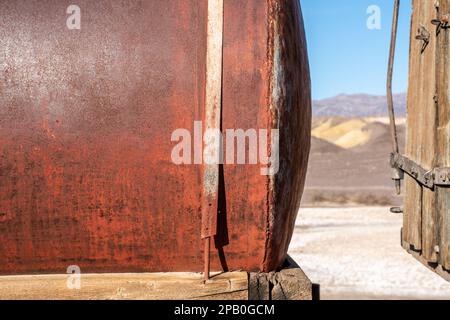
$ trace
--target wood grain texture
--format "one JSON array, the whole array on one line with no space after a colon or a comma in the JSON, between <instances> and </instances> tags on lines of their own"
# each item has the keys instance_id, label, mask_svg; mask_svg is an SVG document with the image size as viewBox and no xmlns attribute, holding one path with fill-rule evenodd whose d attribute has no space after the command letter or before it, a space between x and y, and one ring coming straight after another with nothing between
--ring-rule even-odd
<instances>
[{"instance_id":1,"label":"wood grain texture","mask_svg":"<svg viewBox=\"0 0 450 320\"><path fill-rule=\"evenodd\" d=\"M61 299L66 300L198 300L248 300L248 274L244 272L234 272L215 275L205 283L201 274L191 273L151 273L129 274L81 274L81 288L71 290L66 287L68 275L40 275L6 276L0 277L0 300L57 300Z\"/></svg>"},{"instance_id":2,"label":"wood grain texture","mask_svg":"<svg viewBox=\"0 0 450 320\"><path fill-rule=\"evenodd\" d=\"M249 280L249 300L313 300L313 285L310 280L294 260L288 256L284 267L280 272L262 273L250 273Z\"/></svg>"},{"instance_id":3,"label":"wood grain texture","mask_svg":"<svg viewBox=\"0 0 450 320\"><path fill-rule=\"evenodd\" d=\"M435 10L433 1L414 0L411 27L410 63L408 97L407 122L407 133L406 156L428 169L433 168L435 163L435 141L436 137L435 130L436 108L434 100L435 92L435 39L432 35L434 28L431 22L435 15ZM413 179L406 175L405 180L406 194L403 233L403 240L410 244L414 250L421 251L431 260L435 260L434 246L436 245L435 230L436 224L435 203L435 193L424 189ZM415 39L418 31L422 26L430 32L430 42L425 47L422 41Z\"/></svg>"},{"instance_id":4,"label":"wood grain texture","mask_svg":"<svg viewBox=\"0 0 450 320\"><path fill-rule=\"evenodd\" d=\"M436 165L439 167L450 167L450 117L449 113L450 107L450 83L449 79L450 75L449 50L449 39L450 33L448 29L442 29L437 36L436 74L438 103L437 128L437 152L438 156ZM449 244L450 212L450 188L436 187L437 201L438 230L439 238L439 264L445 269L450 270ZM440 0L439 14L448 14L450 7L450 0Z\"/></svg>"},{"instance_id":5,"label":"wood grain texture","mask_svg":"<svg viewBox=\"0 0 450 320\"><path fill-rule=\"evenodd\" d=\"M431 21L440 18L442 14L447 14L450 9L450 0L442 0L438 2L423 0L414 0L411 33L410 68L408 96L407 135L407 144L406 155L427 169L450 167L450 118L449 114L450 104L449 96L450 88L449 76L450 72L449 55L449 30L445 28L438 29ZM450 270L449 252L450 202L450 188L435 186L433 190L421 187L412 179L407 176L406 181L405 212L403 231L403 247L420 261L447 279L450 279L446 270ZM427 29L430 35L429 43L423 48L423 42L415 39L417 32L421 27Z\"/></svg>"}]
</instances>

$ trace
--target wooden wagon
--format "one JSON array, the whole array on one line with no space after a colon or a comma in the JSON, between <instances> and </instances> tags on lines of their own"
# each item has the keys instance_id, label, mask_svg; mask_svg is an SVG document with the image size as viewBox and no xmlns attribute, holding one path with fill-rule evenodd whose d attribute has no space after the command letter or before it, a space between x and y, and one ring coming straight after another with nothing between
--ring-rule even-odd
<instances>
[{"instance_id":1,"label":"wooden wagon","mask_svg":"<svg viewBox=\"0 0 450 320\"><path fill-rule=\"evenodd\" d=\"M412 0L413 10L411 23L409 85L407 103L407 125L406 150L404 156L396 153L392 157L393 168L405 173L405 188L404 218L401 239L404 248L421 262L447 279L450 280L450 174L450 73L449 21L450 0L433 1L427 0ZM401 178L398 174L393 178Z\"/></svg>"}]
</instances>

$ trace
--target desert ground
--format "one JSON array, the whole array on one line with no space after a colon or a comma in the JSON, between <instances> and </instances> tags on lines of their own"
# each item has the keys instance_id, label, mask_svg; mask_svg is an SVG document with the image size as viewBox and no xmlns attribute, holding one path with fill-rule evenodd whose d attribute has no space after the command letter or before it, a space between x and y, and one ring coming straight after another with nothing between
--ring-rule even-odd
<instances>
[{"instance_id":1,"label":"desert ground","mask_svg":"<svg viewBox=\"0 0 450 320\"><path fill-rule=\"evenodd\" d=\"M301 208L297 222L289 253L302 268L314 284L320 284L321 299L450 299L450 284L425 267L402 249L400 245L400 230L402 223L402 215L395 215L389 212L389 207L354 207L352 208Z\"/></svg>"},{"instance_id":2,"label":"desert ground","mask_svg":"<svg viewBox=\"0 0 450 320\"><path fill-rule=\"evenodd\" d=\"M390 176L389 155L391 150L387 117L364 117L352 118L337 116L314 117L312 134L313 139L305 191L289 253L300 265L314 283L321 284L321 299L450 299L450 285L418 262L400 247L400 231L402 224L402 216L390 213L389 207L402 205L402 196L395 196ZM405 119L398 119L399 129L399 140L403 148L405 136Z\"/></svg>"}]
</instances>

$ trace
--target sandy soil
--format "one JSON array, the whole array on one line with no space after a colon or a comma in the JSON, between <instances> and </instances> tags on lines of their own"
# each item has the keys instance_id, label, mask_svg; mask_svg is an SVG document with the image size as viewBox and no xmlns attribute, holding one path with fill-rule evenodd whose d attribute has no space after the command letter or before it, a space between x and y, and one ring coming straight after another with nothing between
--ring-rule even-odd
<instances>
[{"instance_id":1,"label":"sandy soil","mask_svg":"<svg viewBox=\"0 0 450 320\"><path fill-rule=\"evenodd\" d=\"M402 215L395 215L390 213L388 208L378 207L364 207L360 208L301 208L290 250L290 254L300 265L313 282L321 285L321 299L450 299L450 283L443 280L414 259L403 250L400 245L400 230L402 222Z\"/></svg>"}]
</instances>

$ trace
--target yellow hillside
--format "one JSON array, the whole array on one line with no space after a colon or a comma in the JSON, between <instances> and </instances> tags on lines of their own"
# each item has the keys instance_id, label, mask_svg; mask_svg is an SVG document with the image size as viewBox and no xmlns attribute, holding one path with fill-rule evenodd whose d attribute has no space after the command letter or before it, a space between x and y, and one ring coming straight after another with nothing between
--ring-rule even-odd
<instances>
[{"instance_id":1,"label":"yellow hillside","mask_svg":"<svg viewBox=\"0 0 450 320\"><path fill-rule=\"evenodd\" d=\"M363 129L368 123L367 121L360 119L353 119L336 124L334 124L332 119L329 119L317 125L312 131L312 135L317 138L322 139L346 149L352 148L366 143L370 138L370 132Z\"/></svg>"}]
</instances>

